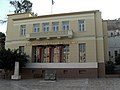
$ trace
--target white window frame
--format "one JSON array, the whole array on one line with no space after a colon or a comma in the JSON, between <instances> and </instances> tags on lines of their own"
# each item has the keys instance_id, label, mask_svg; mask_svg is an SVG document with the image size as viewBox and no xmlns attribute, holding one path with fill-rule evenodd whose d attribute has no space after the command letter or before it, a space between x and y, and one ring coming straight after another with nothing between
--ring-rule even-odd
<instances>
[{"instance_id":1,"label":"white window frame","mask_svg":"<svg viewBox=\"0 0 120 90\"><path fill-rule=\"evenodd\" d=\"M26 25L21 25L20 28L20 34L21 36L25 36L26 34Z\"/></svg>"},{"instance_id":2,"label":"white window frame","mask_svg":"<svg viewBox=\"0 0 120 90\"><path fill-rule=\"evenodd\" d=\"M79 62L86 62L86 43L80 43L79 46Z\"/></svg>"},{"instance_id":3,"label":"white window frame","mask_svg":"<svg viewBox=\"0 0 120 90\"><path fill-rule=\"evenodd\" d=\"M34 24L33 25L33 32L40 32L40 24L38 23Z\"/></svg>"},{"instance_id":4,"label":"white window frame","mask_svg":"<svg viewBox=\"0 0 120 90\"><path fill-rule=\"evenodd\" d=\"M69 25L69 21L64 21L62 22L63 30L69 30L70 26Z\"/></svg>"},{"instance_id":5,"label":"white window frame","mask_svg":"<svg viewBox=\"0 0 120 90\"><path fill-rule=\"evenodd\" d=\"M63 62L68 62L70 54L70 49L69 45L65 45L63 51Z\"/></svg>"},{"instance_id":6,"label":"white window frame","mask_svg":"<svg viewBox=\"0 0 120 90\"><path fill-rule=\"evenodd\" d=\"M59 31L59 22L53 22L52 25L54 33L55 32Z\"/></svg>"},{"instance_id":7,"label":"white window frame","mask_svg":"<svg viewBox=\"0 0 120 90\"><path fill-rule=\"evenodd\" d=\"M85 31L85 20L78 20L79 31L81 32Z\"/></svg>"},{"instance_id":8,"label":"white window frame","mask_svg":"<svg viewBox=\"0 0 120 90\"><path fill-rule=\"evenodd\" d=\"M47 22L48 23L43 23L42 26L43 32L48 32L49 30L49 23Z\"/></svg>"}]
</instances>

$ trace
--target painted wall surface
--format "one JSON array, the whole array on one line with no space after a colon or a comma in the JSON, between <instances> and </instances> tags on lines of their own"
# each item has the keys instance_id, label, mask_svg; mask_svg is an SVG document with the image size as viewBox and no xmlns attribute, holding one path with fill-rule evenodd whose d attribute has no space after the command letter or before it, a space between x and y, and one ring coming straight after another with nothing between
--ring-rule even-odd
<instances>
[{"instance_id":1,"label":"painted wall surface","mask_svg":"<svg viewBox=\"0 0 120 90\"><path fill-rule=\"evenodd\" d=\"M8 16L7 36L6 39L6 48L12 48L10 49L19 48L19 46L25 46L25 51L32 59L32 46L39 45L46 45L50 43L51 44L55 44L60 43L65 44L69 44L70 48L70 58L68 62L71 63L78 63L79 61L79 50L78 45L81 43L86 43L86 62L101 62L103 63L105 59L105 50L107 50L107 47L106 49L104 48L106 43L104 41L104 33L106 33L107 32L102 32L107 29L105 28L103 29L103 24L101 16L101 13L98 11L95 11L91 12L79 14L75 14L75 13L69 15L63 15L61 14L56 16L53 15L52 17L48 15L49 16L43 17L45 16L41 17L32 18L28 18L31 17L30 14L21 14ZM42 31L42 23L49 22L50 27L50 31L48 32L48 36L50 36L49 32L53 32L52 29L52 22L59 22L59 30L62 31L63 31L62 26L62 21L69 21L70 29L71 30L73 31L73 37L71 38L65 37L58 39L57 36L54 40L50 38L48 41L45 37L45 39L41 39L29 40L25 37L27 36L20 36L20 26L22 25L26 25L26 31L27 29L26 35L31 34L29 33L34 33L33 30L33 24L40 23L40 34ZM80 32L79 29L78 24L78 20L85 20L85 30L84 32ZM21 18L23 19L18 19ZM31 59L30 60L31 62Z\"/></svg>"}]
</instances>

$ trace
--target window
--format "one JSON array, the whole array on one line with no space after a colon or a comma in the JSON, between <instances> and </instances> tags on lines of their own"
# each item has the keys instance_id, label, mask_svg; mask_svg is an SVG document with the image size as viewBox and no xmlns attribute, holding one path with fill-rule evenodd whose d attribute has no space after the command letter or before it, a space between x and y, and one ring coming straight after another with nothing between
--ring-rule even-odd
<instances>
[{"instance_id":1,"label":"window","mask_svg":"<svg viewBox=\"0 0 120 90\"><path fill-rule=\"evenodd\" d=\"M65 45L63 49L64 50L63 53L63 62L68 62L69 58L70 51L69 50L69 45Z\"/></svg>"},{"instance_id":2,"label":"window","mask_svg":"<svg viewBox=\"0 0 120 90\"><path fill-rule=\"evenodd\" d=\"M118 37L120 35L118 31L117 34Z\"/></svg>"},{"instance_id":3,"label":"window","mask_svg":"<svg viewBox=\"0 0 120 90\"><path fill-rule=\"evenodd\" d=\"M111 52L109 50L109 60L111 60L112 56L111 57Z\"/></svg>"},{"instance_id":4,"label":"window","mask_svg":"<svg viewBox=\"0 0 120 90\"><path fill-rule=\"evenodd\" d=\"M84 74L86 71L87 70L79 70L79 74Z\"/></svg>"},{"instance_id":5,"label":"window","mask_svg":"<svg viewBox=\"0 0 120 90\"><path fill-rule=\"evenodd\" d=\"M111 31L111 36L112 38L113 34Z\"/></svg>"},{"instance_id":6,"label":"window","mask_svg":"<svg viewBox=\"0 0 120 90\"><path fill-rule=\"evenodd\" d=\"M84 20L78 20L79 26L79 31L85 31L85 25Z\"/></svg>"},{"instance_id":7,"label":"window","mask_svg":"<svg viewBox=\"0 0 120 90\"><path fill-rule=\"evenodd\" d=\"M118 51L115 50L114 53L115 57L115 61L118 54Z\"/></svg>"},{"instance_id":8,"label":"window","mask_svg":"<svg viewBox=\"0 0 120 90\"><path fill-rule=\"evenodd\" d=\"M80 45L79 43L79 62L86 62L86 44L85 43L81 43Z\"/></svg>"},{"instance_id":9,"label":"window","mask_svg":"<svg viewBox=\"0 0 120 90\"><path fill-rule=\"evenodd\" d=\"M49 57L50 59L49 53L50 55L49 48L50 47L46 47L45 49L44 47L44 56L43 57L44 63L49 63Z\"/></svg>"},{"instance_id":10,"label":"window","mask_svg":"<svg viewBox=\"0 0 120 90\"><path fill-rule=\"evenodd\" d=\"M43 23L43 32L48 32L49 30L49 23Z\"/></svg>"},{"instance_id":11,"label":"window","mask_svg":"<svg viewBox=\"0 0 120 90\"><path fill-rule=\"evenodd\" d=\"M69 30L69 21L64 21L62 22L63 26L63 30Z\"/></svg>"},{"instance_id":12,"label":"window","mask_svg":"<svg viewBox=\"0 0 120 90\"><path fill-rule=\"evenodd\" d=\"M20 35L24 35L22 36L26 35L26 25L21 25L20 30Z\"/></svg>"},{"instance_id":13,"label":"window","mask_svg":"<svg viewBox=\"0 0 120 90\"><path fill-rule=\"evenodd\" d=\"M55 32L59 30L59 22L54 22L52 23L53 29L54 33Z\"/></svg>"},{"instance_id":14,"label":"window","mask_svg":"<svg viewBox=\"0 0 120 90\"><path fill-rule=\"evenodd\" d=\"M24 46L19 46L19 53L24 53Z\"/></svg>"},{"instance_id":15,"label":"window","mask_svg":"<svg viewBox=\"0 0 120 90\"><path fill-rule=\"evenodd\" d=\"M118 54L118 51L115 50L114 52L115 58Z\"/></svg>"},{"instance_id":16,"label":"window","mask_svg":"<svg viewBox=\"0 0 120 90\"><path fill-rule=\"evenodd\" d=\"M33 24L34 33L35 32L39 32L40 30L40 24Z\"/></svg>"},{"instance_id":17,"label":"window","mask_svg":"<svg viewBox=\"0 0 120 90\"><path fill-rule=\"evenodd\" d=\"M68 70L63 70L63 73L66 74L68 73Z\"/></svg>"},{"instance_id":18,"label":"window","mask_svg":"<svg viewBox=\"0 0 120 90\"><path fill-rule=\"evenodd\" d=\"M111 56L111 52L109 50L109 56Z\"/></svg>"}]
</instances>

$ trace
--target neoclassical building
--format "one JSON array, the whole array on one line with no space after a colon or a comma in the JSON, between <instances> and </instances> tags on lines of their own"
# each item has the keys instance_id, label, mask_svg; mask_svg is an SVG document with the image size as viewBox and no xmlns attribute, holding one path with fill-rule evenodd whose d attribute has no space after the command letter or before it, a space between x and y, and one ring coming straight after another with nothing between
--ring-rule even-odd
<instances>
[{"instance_id":1,"label":"neoclassical building","mask_svg":"<svg viewBox=\"0 0 120 90\"><path fill-rule=\"evenodd\" d=\"M118 54L120 54L120 18L118 19L110 20L106 20L108 28L108 46L109 56L109 60L115 62L115 60Z\"/></svg>"},{"instance_id":2,"label":"neoclassical building","mask_svg":"<svg viewBox=\"0 0 120 90\"><path fill-rule=\"evenodd\" d=\"M22 71L21 73L22 77L27 78L44 78L46 73L47 72L51 71L51 72L55 73L57 78L69 78L90 77L104 77L105 75L105 62L108 58L108 52L107 31L107 23L101 19L101 13L98 9L93 11L74 12L68 13L55 14L39 16L35 16L30 13L28 13L12 14L8 15L8 22L7 27L6 42L5 46L7 50L7 48L13 49L17 49L19 48L20 53L24 52L30 56L30 58L29 62L26 66Z\"/></svg>"}]
</instances>

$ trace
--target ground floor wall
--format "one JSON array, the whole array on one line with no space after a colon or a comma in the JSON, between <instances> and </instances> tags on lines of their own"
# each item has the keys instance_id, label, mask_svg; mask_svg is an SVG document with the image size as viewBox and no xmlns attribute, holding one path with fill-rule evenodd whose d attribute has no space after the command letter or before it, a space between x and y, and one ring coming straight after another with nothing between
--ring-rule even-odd
<instances>
[{"instance_id":1,"label":"ground floor wall","mask_svg":"<svg viewBox=\"0 0 120 90\"><path fill-rule=\"evenodd\" d=\"M98 77L97 73L97 69L92 68L90 69L82 69L78 68L76 69L72 68L68 69L69 68L59 69L61 68L57 69L44 69L46 68L42 69L37 69L39 68L34 69L30 68L32 69L23 69L21 74L22 76L22 78L43 78L44 79L45 78L45 74L46 70L54 70L56 73L56 77L59 78L97 78Z\"/></svg>"},{"instance_id":2,"label":"ground floor wall","mask_svg":"<svg viewBox=\"0 0 120 90\"><path fill-rule=\"evenodd\" d=\"M105 63L101 62L102 63L98 63L98 77L105 77Z\"/></svg>"},{"instance_id":3,"label":"ground floor wall","mask_svg":"<svg viewBox=\"0 0 120 90\"><path fill-rule=\"evenodd\" d=\"M55 72L56 76L56 78L92 78L105 77L105 68L104 63L98 63L98 67L96 68L93 67L89 68L88 67L82 68L84 67L76 68L78 67L74 68L76 67L72 68L68 67L67 69L67 67L65 68L66 67L61 68L57 67L59 68L47 68L49 67L45 68L24 68L20 71L20 75L21 73L22 78L39 78L44 79L45 77L46 71L51 71L51 70Z\"/></svg>"}]
</instances>

